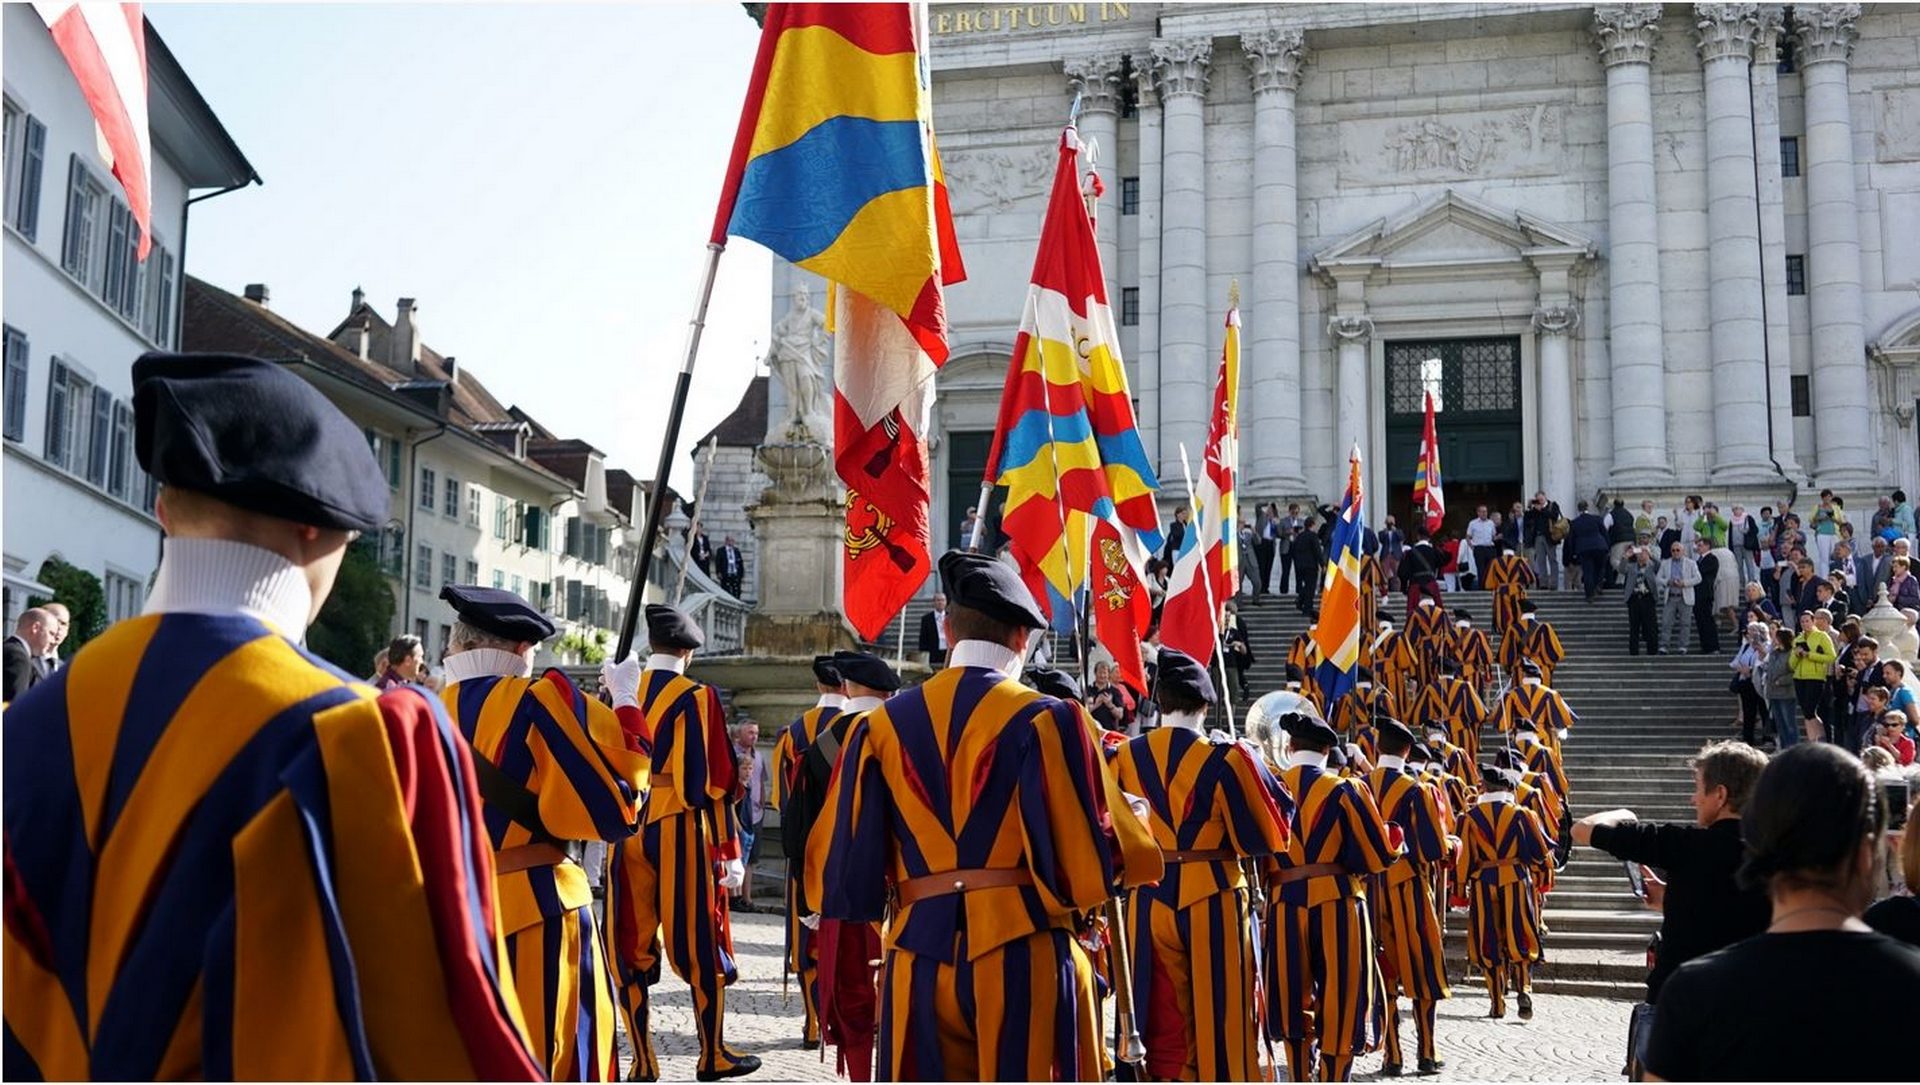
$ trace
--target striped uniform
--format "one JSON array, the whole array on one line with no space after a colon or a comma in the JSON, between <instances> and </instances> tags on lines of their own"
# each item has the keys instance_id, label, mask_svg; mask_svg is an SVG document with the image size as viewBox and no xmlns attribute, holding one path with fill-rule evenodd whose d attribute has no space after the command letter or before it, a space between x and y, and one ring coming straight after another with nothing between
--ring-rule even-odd
<instances>
[{"instance_id":1,"label":"striped uniform","mask_svg":"<svg viewBox=\"0 0 1920 1085\"><path fill-rule=\"evenodd\" d=\"M1386 1028L1386 1063L1402 1065L1397 1023L1397 997L1402 992L1413 1002L1420 1059L1435 1059L1434 1032L1437 1000L1450 997L1444 959L1444 944L1434 892L1434 871L1446 863L1451 826L1439 789L1398 768L1382 766L1369 773L1368 781L1383 816L1399 828L1407 853L1374 881L1371 894L1379 932L1388 1010Z\"/></svg>"},{"instance_id":2,"label":"striped uniform","mask_svg":"<svg viewBox=\"0 0 1920 1085\"><path fill-rule=\"evenodd\" d=\"M607 904L614 933L616 963L629 1034L635 1047L635 1076L658 1077L658 1061L651 1042L648 986L657 981L663 940L666 962L691 988L700 1052L698 1070L716 1072L730 1069L738 1057L723 1044L724 988L736 978L724 894L718 890L715 863L741 857L734 802L739 785L737 765L717 692L670 670L650 668L643 673L639 699L652 740L649 789L639 834L619 845L613 857Z\"/></svg>"},{"instance_id":3,"label":"striped uniform","mask_svg":"<svg viewBox=\"0 0 1920 1085\"><path fill-rule=\"evenodd\" d=\"M1477 627L1460 628L1456 623L1450 635L1451 651L1455 660L1459 662L1462 676L1475 690L1484 689L1491 680L1494 666L1494 654L1486 633Z\"/></svg>"},{"instance_id":4,"label":"striped uniform","mask_svg":"<svg viewBox=\"0 0 1920 1085\"><path fill-rule=\"evenodd\" d=\"M20 1079L541 1079L544 1069L527 1049L499 932L499 912L470 753L436 703L413 686L376 694L250 616L171 612L119 622L13 704L4 717L5 865L5 1076Z\"/></svg>"},{"instance_id":5,"label":"striped uniform","mask_svg":"<svg viewBox=\"0 0 1920 1085\"><path fill-rule=\"evenodd\" d=\"M1373 733L1375 721L1385 718L1400 719L1400 701L1388 686L1368 684L1358 684L1333 705L1328 720L1329 725L1348 739L1361 745L1371 760L1373 754Z\"/></svg>"},{"instance_id":6,"label":"striped uniform","mask_svg":"<svg viewBox=\"0 0 1920 1085\"><path fill-rule=\"evenodd\" d=\"M1378 681L1401 699L1407 697L1417 670L1417 664L1413 647L1404 631L1396 629L1376 639L1371 649L1369 666Z\"/></svg>"},{"instance_id":7,"label":"striped uniform","mask_svg":"<svg viewBox=\"0 0 1920 1085\"><path fill-rule=\"evenodd\" d=\"M1437 742L1429 739L1426 743L1435 760L1429 764L1429 776L1441 782L1454 819L1448 823L1451 829L1460 814L1465 813L1467 792L1478 785L1478 773L1474 763L1467 759L1466 751L1461 747L1445 740Z\"/></svg>"},{"instance_id":8,"label":"striped uniform","mask_svg":"<svg viewBox=\"0 0 1920 1085\"><path fill-rule=\"evenodd\" d=\"M1283 771L1279 782L1296 803L1287 850L1268 865L1272 890L1263 965L1268 984L1267 1027L1270 1037L1285 1041L1294 1081L1312 1077L1317 1046L1326 1079L1345 1080L1351 1073L1352 1057L1378 1047L1386 1008L1364 888L1364 877L1386 871L1395 855L1377 807L1363 784L1334 775L1313 764L1294 764ZM1339 864L1346 872L1286 880L1288 870L1315 864Z\"/></svg>"},{"instance_id":9,"label":"striped uniform","mask_svg":"<svg viewBox=\"0 0 1920 1085\"><path fill-rule=\"evenodd\" d=\"M1539 904L1533 890L1531 869L1547 860L1551 847L1535 813L1514 802L1512 792L1491 792L1483 795L1461 821L1458 875L1469 896L1468 960L1487 976L1494 1012L1504 1015L1505 989L1510 983L1516 991L1530 991L1530 964L1542 956Z\"/></svg>"},{"instance_id":10,"label":"striped uniform","mask_svg":"<svg viewBox=\"0 0 1920 1085\"><path fill-rule=\"evenodd\" d=\"M1298 635L1289 647L1286 660L1287 667L1298 667L1303 677L1297 692L1314 704L1316 711L1324 714L1326 710L1325 697L1316 677L1316 671L1321 660L1317 645L1312 641L1310 630Z\"/></svg>"},{"instance_id":11,"label":"striped uniform","mask_svg":"<svg viewBox=\"0 0 1920 1085\"><path fill-rule=\"evenodd\" d=\"M502 868L515 866L510 852L529 845L582 840L620 841L633 834L646 773L645 724L637 708L612 709L581 694L561 672L551 671L539 679L494 675L459 681L443 690L444 703L474 751L516 787L525 810L500 805L500 796L486 787L485 826ZM619 1076L615 1045L615 993L585 871L571 860L503 870L496 879L502 926L530 1044L553 1080L610 1080Z\"/></svg>"},{"instance_id":12,"label":"striped uniform","mask_svg":"<svg viewBox=\"0 0 1920 1085\"><path fill-rule=\"evenodd\" d=\"M800 923L799 891L804 868L804 847L786 846L787 876L785 880L785 971L798 978L803 1010L803 1042L816 1045L821 1039L815 988L818 964L813 932ZM827 726L839 712L838 705L818 705L804 713L781 731L774 746L772 757L771 802L774 808L781 811L785 826L785 809L801 759L823 726Z\"/></svg>"},{"instance_id":13,"label":"striped uniform","mask_svg":"<svg viewBox=\"0 0 1920 1085\"><path fill-rule=\"evenodd\" d=\"M1534 814L1539 821L1550 853L1557 847L1558 828L1563 822L1565 806L1545 777L1529 771L1520 771L1520 782L1514 791L1516 803ZM1546 895L1554 887L1556 876L1551 854L1533 867L1533 887L1536 899L1543 908Z\"/></svg>"},{"instance_id":14,"label":"striped uniform","mask_svg":"<svg viewBox=\"0 0 1920 1085\"><path fill-rule=\"evenodd\" d=\"M1449 613L1443 606L1426 604L1422 602L1408 619L1405 632L1412 649L1415 663L1411 678L1419 687L1429 683L1437 674L1440 657L1451 651L1453 627Z\"/></svg>"},{"instance_id":15,"label":"striped uniform","mask_svg":"<svg viewBox=\"0 0 1920 1085\"><path fill-rule=\"evenodd\" d=\"M1536 579L1531 566L1518 554L1504 553L1494 560L1484 580L1484 587L1493 593L1494 632L1504 641L1519 619L1521 603L1527 599L1527 590L1535 585Z\"/></svg>"},{"instance_id":16,"label":"striped uniform","mask_svg":"<svg viewBox=\"0 0 1920 1085\"><path fill-rule=\"evenodd\" d=\"M880 921L886 908L887 882L982 868L1022 871L1032 882L930 896L902 906L890 919L882 966L877 1077L886 1080L1091 1080L1101 1066L1091 967L1074 934L1075 914L1099 906L1114 889L1160 879L1160 850L1130 811L1099 751L1092 722L1079 707L1040 694L994 670L952 666L873 710L849 737L822 822L814 830L828 839L817 868L809 852L807 890L826 916L851 921Z\"/></svg>"},{"instance_id":17,"label":"striped uniform","mask_svg":"<svg viewBox=\"0 0 1920 1085\"><path fill-rule=\"evenodd\" d=\"M1536 618L1529 620L1519 620L1507 635L1503 636L1500 645L1500 662L1517 683L1521 676L1521 665L1525 662L1532 662L1538 666L1543 683L1552 686L1554 668L1565 659L1564 649L1552 625Z\"/></svg>"},{"instance_id":18,"label":"striped uniform","mask_svg":"<svg viewBox=\"0 0 1920 1085\"><path fill-rule=\"evenodd\" d=\"M1477 765L1480 752L1480 730L1488 715L1488 711L1472 684L1467 679L1441 676L1424 688L1412 711L1412 721L1422 728L1440 726L1446 730L1450 743L1463 750L1471 765Z\"/></svg>"},{"instance_id":19,"label":"striped uniform","mask_svg":"<svg viewBox=\"0 0 1920 1085\"><path fill-rule=\"evenodd\" d=\"M1379 600L1384 591L1384 580L1380 563L1375 555L1363 554L1360 559L1359 574L1360 590L1359 594L1360 620L1358 628L1362 631L1363 648L1378 626Z\"/></svg>"},{"instance_id":20,"label":"striped uniform","mask_svg":"<svg viewBox=\"0 0 1920 1085\"><path fill-rule=\"evenodd\" d=\"M1128 909L1136 1006L1140 1007L1148 1076L1155 1080L1245 1081L1258 1080L1256 961L1249 888L1239 857L1269 856L1285 848L1292 803L1255 753L1237 744L1211 744L1195 730L1165 726L1131 740L1120 752L1116 766L1121 789L1144 797L1151 807L1150 830L1163 853L1216 852L1220 858L1169 861L1165 878L1131 893Z\"/></svg>"},{"instance_id":21,"label":"striped uniform","mask_svg":"<svg viewBox=\"0 0 1920 1085\"><path fill-rule=\"evenodd\" d=\"M1571 728L1577 716L1560 695L1547 684L1534 684L1530 681L1523 681L1508 689L1496 709L1497 726L1503 734L1512 734L1515 720L1522 717L1530 719L1536 724L1541 742L1558 757L1560 747L1559 730Z\"/></svg>"}]
</instances>

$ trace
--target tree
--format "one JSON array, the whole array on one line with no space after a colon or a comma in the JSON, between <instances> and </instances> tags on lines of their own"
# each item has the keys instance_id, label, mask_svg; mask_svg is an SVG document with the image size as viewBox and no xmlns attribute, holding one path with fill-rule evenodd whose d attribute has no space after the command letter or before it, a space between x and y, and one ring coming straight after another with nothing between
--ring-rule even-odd
<instances>
[{"instance_id":1,"label":"tree","mask_svg":"<svg viewBox=\"0 0 1920 1085\"><path fill-rule=\"evenodd\" d=\"M62 659L69 659L81 646L104 630L107 623L107 611L104 591L100 578L57 557L49 557L43 563L36 579L54 590L53 597L30 597L28 606L40 606L50 602L58 602L66 606L70 613L69 633L58 650Z\"/></svg>"},{"instance_id":2,"label":"tree","mask_svg":"<svg viewBox=\"0 0 1920 1085\"><path fill-rule=\"evenodd\" d=\"M361 675L368 671L377 652L388 644L396 601L371 547L357 544L348 548L331 593L307 635L308 648L350 674Z\"/></svg>"}]
</instances>

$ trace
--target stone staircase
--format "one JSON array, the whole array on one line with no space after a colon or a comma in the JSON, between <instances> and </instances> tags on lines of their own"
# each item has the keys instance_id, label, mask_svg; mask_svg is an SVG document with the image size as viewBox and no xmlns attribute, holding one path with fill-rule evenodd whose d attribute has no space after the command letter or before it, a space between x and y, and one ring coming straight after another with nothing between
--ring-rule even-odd
<instances>
[{"instance_id":1,"label":"stone staircase","mask_svg":"<svg viewBox=\"0 0 1920 1085\"><path fill-rule=\"evenodd\" d=\"M1574 817L1624 805L1646 820L1691 821L1691 774L1685 762L1705 741L1728 737L1737 702L1726 690L1729 655L1631 657L1626 649L1624 600L1616 590L1588 606L1577 592L1534 592L1541 618L1554 625L1568 656L1556 672L1555 685L1580 718L1563 749ZM1546 904L1547 959L1534 973L1542 991L1637 999L1643 996L1647 939L1659 927L1659 916L1632 896L1622 864L1601 853L1577 847ZM1257 694L1283 685L1286 649L1306 623L1289 598L1256 604L1242 597L1239 609L1257 657L1248 679ZM1445 597L1450 609L1465 607L1491 636L1491 599L1480 592L1461 592ZM1455 977L1465 974L1465 914L1447 916L1449 951ZM1381 610L1398 624L1405 614L1403 597L1391 596Z\"/></svg>"}]
</instances>

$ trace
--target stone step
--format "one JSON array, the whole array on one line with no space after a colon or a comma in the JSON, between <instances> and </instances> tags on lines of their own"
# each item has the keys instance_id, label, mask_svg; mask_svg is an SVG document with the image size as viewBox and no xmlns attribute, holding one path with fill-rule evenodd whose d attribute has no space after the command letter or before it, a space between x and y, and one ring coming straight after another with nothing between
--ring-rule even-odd
<instances>
[{"instance_id":1,"label":"stone step","mask_svg":"<svg viewBox=\"0 0 1920 1085\"><path fill-rule=\"evenodd\" d=\"M1546 938L1549 955L1571 949L1608 950L1625 953L1644 953L1651 929L1646 931L1613 929L1605 930L1566 929L1555 927L1549 917L1550 932ZM1447 938L1459 941L1464 947L1466 917L1461 915L1449 918Z\"/></svg>"}]
</instances>

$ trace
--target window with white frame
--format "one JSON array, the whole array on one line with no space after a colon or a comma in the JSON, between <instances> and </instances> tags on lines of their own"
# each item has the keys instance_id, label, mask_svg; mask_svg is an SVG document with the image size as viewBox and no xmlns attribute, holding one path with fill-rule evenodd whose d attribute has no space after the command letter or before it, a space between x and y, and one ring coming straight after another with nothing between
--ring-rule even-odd
<instances>
[{"instance_id":1,"label":"window with white frame","mask_svg":"<svg viewBox=\"0 0 1920 1085\"><path fill-rule=\"evenodd\" d=\"M458 556L450 552L442 555L441 580L442 586L451 585L455 583L458 570Z\"/></svg>"},{"instance_id":2,"label":"window with white frame","mask_svg":"<svg viewBox=\"0 0 1920 1085\"><path fill-rule=\"evenodd\" d=\"M495 509L494 534L495 538L501 541L506 541L510 536L512 513L512 502L503 495L495 495Z\"/></svg>"},{"instance_id":3,"label":"window with white frame","mask_svg":"<svg viewBox=\"0 0 1920 1085\"><path fill-rule=\"evenodd\" d=\"M51 363L44 458L55 466L78 475L85 473L87 457L92 447L94 385L88 377L62 359L56 358Z\"/></svg>"},{"instance_id":4,"label":"window with white frame","mask_svg":"<svg viewBox=\"0 0 1920 1085\"><path fill-rule=\"evenodd\" d=\"M386 474L390 490L397 492L400 487L402 478L401 465L401 445L397 439L385 433L369 428L363 430L375 459L381 466Z\"/></svg>"},{"instance_id":5,"label":"window with white frame","mask_svg":"<svg viewBox=\"0 0 1920 1085\"><path fill-rule=\"evenodd\" d=\"M144 601L143 585L140 580L108 570L105 574L103 584L107 607L107 619L111 623L138 616Z\"/></svg>"},{"instance_id":6,"label":"window with white frame","mask_svg":"<svg viewBox=\"0 0 1920 1085\"><path fill-rule=\"evenodd\" d=\"M420 640L423 645L428 642L430 624L428 620L424 619L416 619L414 623L414 635Z\"/></svg>"},{"instance_id":7,"label":"window with white frame","mask_svg":"<svg viewBox=\"0 0 1920 1085\"><path fill-rule=\"evenodd\" d=\"M429 544L417 544L416 549L414 580L416 587L424 589L431 589L433 585L433 560L434 552Z\"/></svg>"},{"instance_id":8,"label":"window with white frame","mask_svg":"<svg viewBox=\"0 0 1920 1085\"><path fill-rule=\"evenodd\" d=\"M435 508L438 494L436 473L434 469L424 466L420 470L416 499L418 507L431 511Z\"/></svg>"},{"instance_id":9,"label":"window with white frame","mask_svg":"<svg viewBox=\"0 0 1920 1085\"><path fill-rule=\"evenodd\" d=\"M449 477L444 480L443 493L442 514L446 517L452 519L458 519L461 513L462 485L457 479Z\"/></svg>"},{"instance_id":10,"label":"window with white frame","mask_svg":"<svg viewBox=\"0 0 1920 1085\"><path fill-rule=\"evenodd\" d=\"M511 579L511 590L514 594L524 596L524 578L519 575L514 575Z\"/></svg>"},{"instance_id":11,"label":"window with white frame","mask_svg":"<svg viewBox=\"0 0 1920 1085\"><path fill-rule=\"evenodd\" d=\"M499 568L492 571L492 586L496 589L505 589L505 572Z\"/></svg>"},{"instance_id":12,"label":"window with white frame","mask_svg":"<svg viewBox=\"0 0 1920 1085\"><path fill-rule=\"evenodd\" d=\"M95 296L160 345L172 346L172 309L177 285L170 280L170 257L156 244L145 263L137 259L142 232L126 204L113 194L113 190L78 154L71 156L65 234L62 247L61 266Z\"/></svg>"},{"instance_id":13,"label":"window with white frame","mask_svg":"<svg viewBox=\"0 0 1920 1085\"><path fill-rule=\"evenodd\" d=\"M11 326L4 326L4 439L19 442L25 439L28 387L30 375L28 339L24 332Z\"/></svg>"},{"instance_id":14,"label":"window with white frame","mask_svg":"<svg viewBox=\"0 0 1920 1085\"><path fill-rule=\"evenodd\" d=\"M130 405L122 400L112 403L112 431L106 487L111 495L124 501L136 495L131 494L132 471L135 467L133 449L133 413Z\"/></svg>"},{"instance_id":15,"label":"window with white frame","mask_svg":"<svg viewBox=\"0 0 1920 1085\"><path fill-rule=\"evenodd\" d=\"M6 100L5 106L4 156L5 160L5 221L30 241L36 240L47 133L46 126L11 100Z\"/></svg>"},{"instance_id":16,"label":"window with white frame","mask_svg":"<svg viewBox=\"0 0 1920 1085\"><path fill-rule=\"evenodd\" d=\"M478 561L468 560L464 564L465 574L463 583L471 585L478 585L480 577Z\"/></svg>"},{"instance_id":17,"label":"window with white frame","mask_svg":"<svg viewBox=\"0 0 1920 1085\"><path fill-rule=\"evenodd\" d=\"M479 528L481 523L482 491L480 487L471 485L467 488L466 509L466 522L468 527Z\"/></svg>"}]
</instances>

